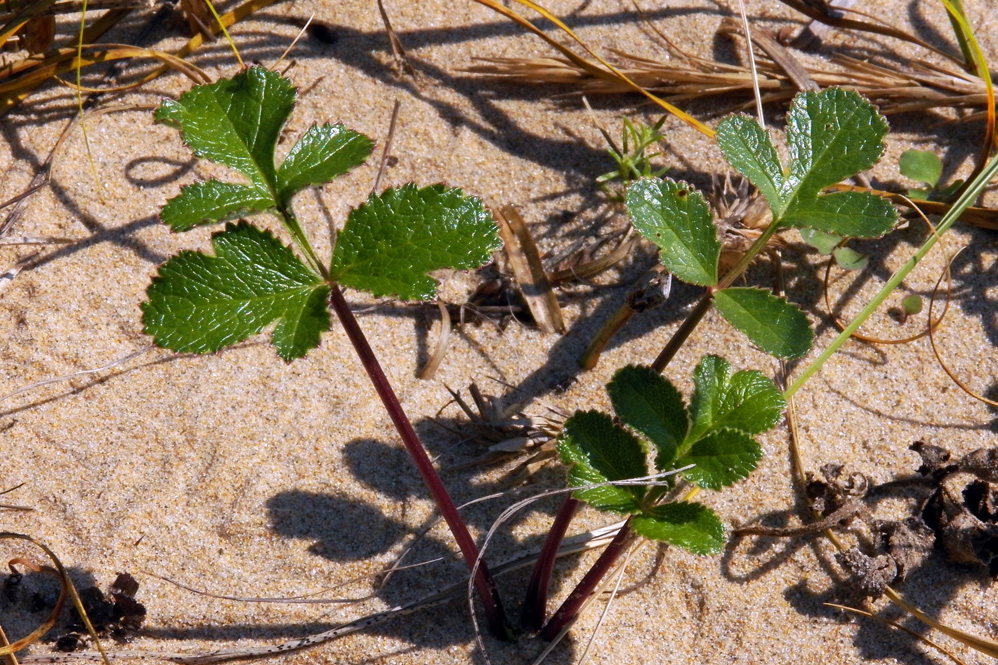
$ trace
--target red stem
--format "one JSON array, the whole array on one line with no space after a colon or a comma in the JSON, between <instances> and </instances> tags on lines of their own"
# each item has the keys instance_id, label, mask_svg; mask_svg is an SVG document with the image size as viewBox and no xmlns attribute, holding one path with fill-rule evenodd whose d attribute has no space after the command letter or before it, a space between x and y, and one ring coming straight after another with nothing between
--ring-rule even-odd
<instances>
[{"instance_id":1,"label":"red stem","mask_svg":"<svg viewBox=\"0 0 998 665\"><path fill-rule=\"evenodd\" d=\"M576 620L584 604L595 592L602 580L610 571L618 559L627 549L636 537L630 526L630 519L627 520L594 565L587 573L553 616L541 632L541 636L545 641L550 641L556 638L564 628Z\"/></svg>"},{"instance_id":2,"label":"red stem","mask_svg":"<svg viewBox=\"0 0 998 665\"><path fill-rule=\"evenodd\" d=\"M329 302L341 322L421 477L453 535L470 569L474 567L480 553L475 543L412 426L343 295L338 285L332 283ZM509 640L511 633L503 611L497 588L484 562L480 562L475 580L475 585L481 600L491 633L498 639Z\"/></svg>"},{"instance_id":3,"label":"red stem","mask_svg":"<svg viewBox=\"0 0 998 665\"><path fill-rule=\"evenodd\" d=\"M534 568L527 589L521 619L524 629L534 632L541 629L545 615L550 581L559 549L572 519L581 502L569 495L563 503L546 538Z\"/></svg>"}]
</instances>

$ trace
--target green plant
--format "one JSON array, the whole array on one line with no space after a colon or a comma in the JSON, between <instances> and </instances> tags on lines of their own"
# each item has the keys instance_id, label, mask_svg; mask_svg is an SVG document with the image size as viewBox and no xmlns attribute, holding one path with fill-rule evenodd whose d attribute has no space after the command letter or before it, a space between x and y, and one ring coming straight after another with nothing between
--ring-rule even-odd
<instances>
[{"instance_id":1,"label":"green plant","mask_svg":"<svg viewBox=\"0 0 998 665\"><path fill-rule=\"evenodd\" d=\"M701 555L718 553L725 543L725 528L719 517L708 507L692 501L669 499L678 478L682 477L697 487L715 490L732 485L753 471L763 452L753 436L772 428L781 417L786 403L772 382L757 371L732 372L730 365L718 356L705 356L694 371L695 390L688 408L677 388L651 368L631 365L618 370L606 388L620 425L607 415L596 411L578 411L566 421L556 445L562 461L569 466L568 486L581 488L574 492L572 501L584 501L601 510L628 515L628 519L612 543L540 633L545 639L553 639L573 620L601 580L635 536L667 542ZM546 577L531 583L525 610L526 624L536 625L542 616L546 598ZM664 483L644 484L640 480L649 478L646 456L650 451L657 476L665 475Z\"/></svg>"},{"instance_id":2,"label":"green plant","mask_svg":"<svg viewBox=\"0 0 998 665\"><path fill-rule=\"evenodd\" d=\"M898 216L890 202L865 192L824 193L824 189L873 165L881 155L887 124L874 107L854 93L832 89L796 96L787 115L788 167L783 165L767 132L748 116L732 116L719 123L716 138L728 161L758 188L771 208L773 221L727 275L718 275L721 244L705 198L685 183L646 177L629 186L625 200L635 229L660 248L660 262L678 279L705 287L707 291L649 369L622 370L607 387L620 421L644 435L657 450L655 466L661 472L695 464L682 475L699 486L716 489L745 477L757 463L760 449L750 437L774 425L785 405L783 397L760 373L742 371L730 378L727 363L711 355L700 362L695 377L697 387L688 417L678 392L658 376L712 306L762 350L781 358L798 358L810 350L814 335L804 313L784 299L760 288L731 286L777 231L788 227L804 228L841 236L877 237L892 229ZM576 415L566 423L558 448L564 461L573 465L569 484L596 483L600 487L580 492L564 503L531 581L524 617L527 626L539 626L543 616L549 568L543 557L552 553L581 498L604 510L634 515L541 632L551 640L569 623L633 537L632 531L708 554L723 545L721 522L701 508L660 509L661 491L641 486L622 488L604 484L645 475L640 441L602 415L589 412ZM619 398L627 392L639 405L654 394L658 406L640 413Z\"/></svg>"},{"instance_id":3,"label":"green plant","mask_svg":"<svg viewBox=\"0 0 998 665\"><path fill-rule=\"evenodd\" d=\"M296 93L290 81L267 69L254 66L231 78L194 88L175 101L165 101L156 112L156 119L177 128L196 156L232 167L247 178L246 184L211 180L188 185L162 209L162 220L177 232L248 213L267 212L277 216L302 257L269 232L241 220L212 235L213 256L185 250L161 266L142 305L144 329L158 345L179 352L210 353L241 341L275 323L270 337L279 355L287 361L304 356L331 326L329 308L337 314L414 463L471 567L478 558L478 549L432 465L342 294L343 286L408 300L434 298L437 284L427 272L444 267L465 269L480 266L500 246L496 225L479 200L439 185L422 188L411 185L371 195L365 203L351 211L327 263L318 257L293 211L295 192L329 180L364 162L373 148L369 138L338 125L319 125L306 131L278 166L274 154L280 132L294 105ZM495 587L486 567L480 566L475 580L493 633L504 638L508 630Z\"/></svg>"},{"instance_id":4,"label":"green plant","mask_svg":"<svg viewBox=\"0 0 998 665\"><path fill-rule=\"evenodd\" d=\"M618 181L624 188L635 180L645 177L661 177L668 169L664 167L657 169L653 168L652 159L662 155L662 152L648 153L649 148L662 139L661 129L668 116L662 116L653 126L638 122L633 122L628 118L624 117L621 135L621 144L619 148L609 135L603 132L608 144L607 151L616 164L616 168L596 178L596 183L616 198L622 198L622 194L611 188L611 183Z\"/></svg>"},{"instance_id":5,"label":"green plant","mask_svg":"<svg viewBox=\"0 0 998 665\"><path fill-rule=\"evenodd\" d=\"M776 232L789 227L806 228L848 237L876 237L892 229L898 216L890 202L869 193L852 191L823 193L824 189L873 165L881 155L888 124L869 103L853 93L832 88L818 93L808 92L795 97L787 116L787 139L790 161L785 169L767 132L748 116L732 116L722 121L717 129L717 142L730 163L759 189L769 205L774 219L739 262L725 276L718 275L720 248L713 219L703 197L686 184L669 180L641 179L628 188L627 206L636 230L660 247L660 262L680 280L707 287L706 294L652 366L659 370L665 366L712 305L733 325L764 351L782 358L798 358L808 351L814 338L804 314L782 298L762 289L731 286Z\"/></svg>"}]
</instances>

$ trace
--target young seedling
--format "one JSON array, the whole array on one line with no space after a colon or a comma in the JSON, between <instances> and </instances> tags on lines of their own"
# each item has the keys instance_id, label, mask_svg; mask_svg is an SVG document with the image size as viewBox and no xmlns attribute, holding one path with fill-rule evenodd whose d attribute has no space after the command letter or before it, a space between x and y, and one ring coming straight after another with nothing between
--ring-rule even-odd
<instances>
[{"instance_id":1,"label":"young seedling","mask_svg":"<svg viewBox=\"0 0 998 665\"><path fill-rule=\"evenodd\" d=\"M755 370L733 373L730 365L718 356L705 356L694 371L695 390L688 408L674 385L649 367L627 366L617 372L606 387L619 423L608 415L595 411L580 411L567 420L556 444L562 461L570 466L568 485L574 487L597 486L573 492L573 500L585 502L601 510L628 515L628 521L597 562L540 633L546 639L552 639L571 623L601 580L636 536L667 542L701 555L718 553L725 543L725 529L719 517L709 508L696 502L665 500L675 488L677 475L668 476L663 484L608 484L649 477L646 453L653 453L656 474L682 470L681 477L700 488L718 490L747 477L763 454L753 436L774 427L782 415L786 402L771 381ZM534 625L543 615L548 580L542 577L526 604L525 617Z\"/></svg>"},{"instance_id":2,"label":"young seedling","mask_svg":"<svg viewBox=\"0 0 998 665\"><path fill-rule=\"evenodd\" d=\"M620 148L603 129L604 137L609 145L607 151L617 165L615 169L597 177L596 182L616 200L621 200L622 196L611 190L610 186L616 179L625 187L632 182L643 177L661 177L668 169L664 167L655 169L652 164L652 159L664 154L660 152L648 153L649 149L662 139L661 129L668 116L663 116L653 126L623 118Z\"/></svg>"},{"instance_id":3,"label":"young seedling","mask_svg":"<svg viewBox=\"0 0 998 665\"><path fill-rule=\"evenodd\" d=\"M289 363L318 345L321 334L331 327L330 308L337 314L405 446L470 566L475 564L479 551L432 465L348 305L341 286L406 300L433 299L438 284L427 272L444 267L466 269L485 264L500 244L495 223L479 200L439 185L422 188L410 185L371 195L365 203L351 211L327 263L315 253L294 213L292 203L295 192L328 181L365 162L373 146L369 138L339 125L315 125L304 133L279 166L273 155L282 129L294 105L296 93L290 81L266 69L253 66L230 79L195 87L175 101L165 101L156 112L157 120L179 129L186 144L200 157L229 166L246 176L244 184L211 180L188 185L162 209L162 220L177 232L251 213L266 212L276 215L290 235L302 258L270 232L242 220L211 236L214 256L185 250L162 265L148 289L148 301L142 304L144 329L159 346L179 352L210 353L244 340L272 325L271 340L279 355ZM508 633L497 592L486 567L480 566L475 581L493 634L504 639Z\"/></svg>"}]
</instances>

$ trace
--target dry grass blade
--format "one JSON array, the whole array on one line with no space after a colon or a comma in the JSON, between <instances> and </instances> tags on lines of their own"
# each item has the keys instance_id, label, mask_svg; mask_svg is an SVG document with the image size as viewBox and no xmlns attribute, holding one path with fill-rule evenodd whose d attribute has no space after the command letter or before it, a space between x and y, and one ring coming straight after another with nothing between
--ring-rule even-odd
<instances>
[{"instance_id":1,"label":"dry grass blade","mask_svg":"<svg viewBox=\"0 0 998 665\"><path fill-rule=\"evenodd\" d=\"M60 592L55 606L43 623L27 636L10 644L0 647L0 656L11 655L37 641L55 624L68 596L72 598L75 607L87 630L97 647L104 665L110 665L100 640L89 619L78 594L63 565L54 552L45 545L32 537L24 534L8 532L0 532L0 540L19 540L26 541L42 549L55 566L39 566L22 557L15 558L10 563L23 565L34 571L53 575L60 580Z\"/></svg>"},{"instance_id":2,"label":"dry grass blade","mask_svg":"<svg viewBox=\"0 0 998 665\"><path fill-rule=\"evenodd\" d=\"M90 44L98 39L115 25L131 11L129 8L112 10L107 12L91 25L83 28L79 35L79 43L84 44ZM8 111L29 96L34 89L49 77L45 77L23 86L19 86L15 92L0 92L0 117ZM0 73L0 81L7 79L16 73L29 71L40 63L48 63L48 58L44 55L29 57L4 68ZM73 39L70 46L59 49L58 53L67 53L65 57L76 58L79 44Z\"/></svg>"},{"instance_id":3,"label":"dry grass blade","mask_svg":"<svg viewBox=\"0 0 998 665\"><path fill-rule=\"evenodd\" d=\"M34 253L29 256L22 259L13 266L2 273L0 273L0 295L8 287L27 264L37 256L37 253Z\"/></svg>"},{"instance_id":4,"label":"dry grass blade","mask_svg":"<svg viewBox=\"0 0 998 665\"><path fill-rule=\"evenodd\" d=\"M3 661L8 665L19 665L18 661L14 653L3 655ZM0 627L0 647L7 647L10 643L1 625Z\"/></svg>"},{"instance_id":5,"label":"dry grass blade","mask_svg":"<svg viewBox=\"0 0 998 665\"><path fill-rule=\"evenodd\" d=\"M944 67L915 59L903 68L862 61L840 55L832 57L831 62L813 62L802 65L805 74L821 88L836 86L857 91L875 103L885 115L943 107L978 109L987 107L987 88L983 80L956 67ZM665 100L673 103L709 97L724 98L725 102L733 95L752 96L752 77L750 68L691 57L669 46L675 58L666 60L649 58L621 51L615 51L617 71L635 85L653 91ZM580 66L570 58L498 58L482 59L480 64L467 67L466 71L528 84L550 84L573 86L584 94L621 94L633 92L633 88L621 80L592 73L590 68ZM763 103L789 101L800 88L779 63L759 54L757 67Z\"/></svg>"},{"instance_id":6,"label":"dry grass blade","mask_svg":"<svg viewBox=\"0 0 998 665\"><path fill-rule=\"evenodd\" d=\"M0 46L3 46L6 42L31 21L44 15L46 11L55 3L55 0L36 0L36 2L29 3L19 10L11 14L6 14L1 17L7 22L0 29Z\"/></svg>"},{"instance_id":7,"label":"dry grass blade","mask_svg":"<svg viewBox=\"0 0 998 665\"><path fill-rule=\"evenodd\" d=\"M153 659L168 660L187 665L202 665L233 660L266 657L317 646L403 616L408 616L462 597L466 590L466 582L458 582L417 600L343 624L329 631L269 646L223 649L201 654L152 652L128 652L112 654L117 658ZM558 553L561 557L602 548L610 542L622 524L616 524L566 539ZM531 551L502 562L491 568L495 576L532 566L539 552ZM73 663L83 659L92 660L87 654L55 654L49 655L29 656L21 659L21 663Z\"/></svg>"},{"instance_id":8,"label":"dry grass blade","mask_svg":"<svg viewBox=\"0 0 998 665\"><path fill-rule=\"evenodd\" d=\"M102 366L65 375L38 381L22 387L6 394L0 397L0 403L20 394L25 393L42 386L65 381L78 377L92 374L107 370L127 362L155 348L154 346L148 346L123 357L110 362Z\"/></svg>"},{"instance_id":9,"label":"dry grass blade","mask_svg":"<svg viewBox=\"0 0 998 665\"><path fill-rule=\"evenodd\" d=\"M998 402L987 398L973 390L962 381L945 361L938 348L934 334L934 326L930 326L924 333L928 335L933 353L940 366L950 379L963 391L975 399L993 407L998 407ZM937 281L929 301L928 314L931 323L933 307L940 286L944 277L948 280L946 296L947 307L950 299L951 276L950 265L960 252L956 252ZM942 316L940 314L940 321L945 313L945 309Z\"/></svg>"},{"instance_id":10,"label":"dry grass blade","mask_svg":"<svg viewBox=\"0 0 998 665\"><path fill-rule=\"evenodd\" d=\"M824 3L817 3L806 0L779 0L786 5L816 21L841 29L848 29L891 37L914 44L931 51L954 62L959 63L957 59L945 52L938 49L917 37L896 28L884 22L868 22L845 18L841 13L846 12L872 20L877 20L868 14L845 7L830 11Z\"/></svg>"},{"instance_id":11,"label":"dry grass blade","mask_svg":"<svg viewBox=\"0 0 998 665\"><path fill-rule=\"evenodd\" d=\"M446 306L442 302L437 303L441 318L441 327L434 352L429 360L417 373L417 378L425 380L431 380L441 364L449 346L451 326L452 325L450 315Z\"/></svg>"},{"instance_id":12,"label":"dry grass blade","mask_svg":"<svg viewBox=\"0 0 998 665\"><path fill-rule=\"evenodd\" d=\"M121 59L150 58L163 62L165 66L181 72L197 83L205 83L210 81L209 77L199 68L170 53L127 45L102 44L98 45L85 45L82 50L92 52L87 57L77 58L76 48L65 48L43 57L25 59L4 70L4 74L0 74L0 114L4 113L38 86L55 76L82 67ZM137 82L127 87L135 87L143 83Z\"/></svg>"},{"instance_id":13,"label":"dry grass blade","mask_svg":"<svg viewBox=\"0 0 998 665\"><path fill-rule=\"evenodd\" d=\"M872 619L890 627L896 628L912 636L930 646L936 649L954 661L958 665L966 665L957 656L937 643L924 636L919 634L895 621L886 619L867 611L834 603L824 603L825 606L834 608L849 612Z\"/></svg>"},{"instance_id":14,"label":"dry grass blade","mask_svg":"<svg viewBox=\"0 0 998 665\"><path fill-rule=\"evenodd\" d=\"M541 331L548 334L555 333L564 333L565 327L563 316L556 296L541 262L540 255L531 235L521 215L513 206L504 206L498 212L499 229L505 250L521 293L534 319Z\"/></svg>"},{"instance_id":15,"label":"dry grass blade","mask_svg":"<svg viewBox=\"0 0 998 665\"><path fill-rule=\"evenodd\" d=\"M714 131L693 117L652 93L647 88L632 80L622 71L595 52L565 24L547 9L529 0L515 0L520 4L533 10L553 23L600 64L595 64L577 55L566 47L550 37L524 18L493 0L474 0L477 2L513 20L542 38L564 55L571 62L587 73L597 78L614 82L629 91L644 95L648 99L709 138L713 138Z\"/></svg>"},{"instance_id":16,"label":"dry grass blade","mask_svg":"<svg viewBox=\"0 0 998 665\"><path fill-rule=\"evenodd\" d=\"M818 84L813 80L804 67L796 58L771 35L762 30L756 30L751 33L751 39L774 63L780 67L794 85L801 91L809 90L814 91L820 90ZM731 34L738 34L731 30Z\"/></svg>"},{"instance_id":17,"label":"dry grass blade","mask_svg":"<svg viewBox=\"0 0 998 665\"><path fill-rule=\"evenodd\" d=\"M405 49L391 23L387 12L384 7L383 0L377 0L378 9L388 38L390 47L394 61L399 70L411 77L416 78L416 73L409 61Z\"/></svg>"},{"instance_id":18,"label":"dry grass blade","mask_svg":"<svg viewBox=\"0 0 998 665\"><path fill-rule=\"evenodd\" d=\"M33 56L14 63L0 71L0 116L24 100L40 85L52 77L74 69L112 60L140 57L156 59L164 63L147 75L127 86L115 88L138 87L174 68L198 83L208 83L211 79L201 70L183 59L211 38L255 12L272 4L276 0L248 0L205 26L207 31L200 31L183 46L172 54L125 45L99 45L94 42L129 13L134 6L129 3L120 3L83 30L81 48L95 52L90 58L77 58L77 44L74 38L72 47L65 47L44 56ZM0 36L6 35L9 29L6 25ZM43 0L49 7L52 0Z\"/></svg>"}]
</instances>

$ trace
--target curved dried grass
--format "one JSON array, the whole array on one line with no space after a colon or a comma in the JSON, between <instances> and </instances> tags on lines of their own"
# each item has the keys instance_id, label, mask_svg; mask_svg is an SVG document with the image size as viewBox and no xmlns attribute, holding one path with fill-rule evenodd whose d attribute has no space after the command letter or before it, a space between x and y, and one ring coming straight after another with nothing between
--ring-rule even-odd
<instances>
[{"instance_id":1,"label":"curved dried grass","mask_svg":"<svg viewBox=\"0 0 998 665\"><path fill-rule=\"evenodd\" d=\"M0 532L0 540L20 540L28 542L42 549L55 566L39 566L22 557L15 558L11 563L19 563L34 571L53 575L60 580L60 593L54 608L46 619L28 636L0 648L0 656L11 655L38 641L55 624L68 596L72 599L74 605L89 634L97 647L104 665L110 665L107 655L94 628L89 619L78 594L63 565L54 552L43 543L28 535L10 532Z\"/></svg>"}]
</instances>

